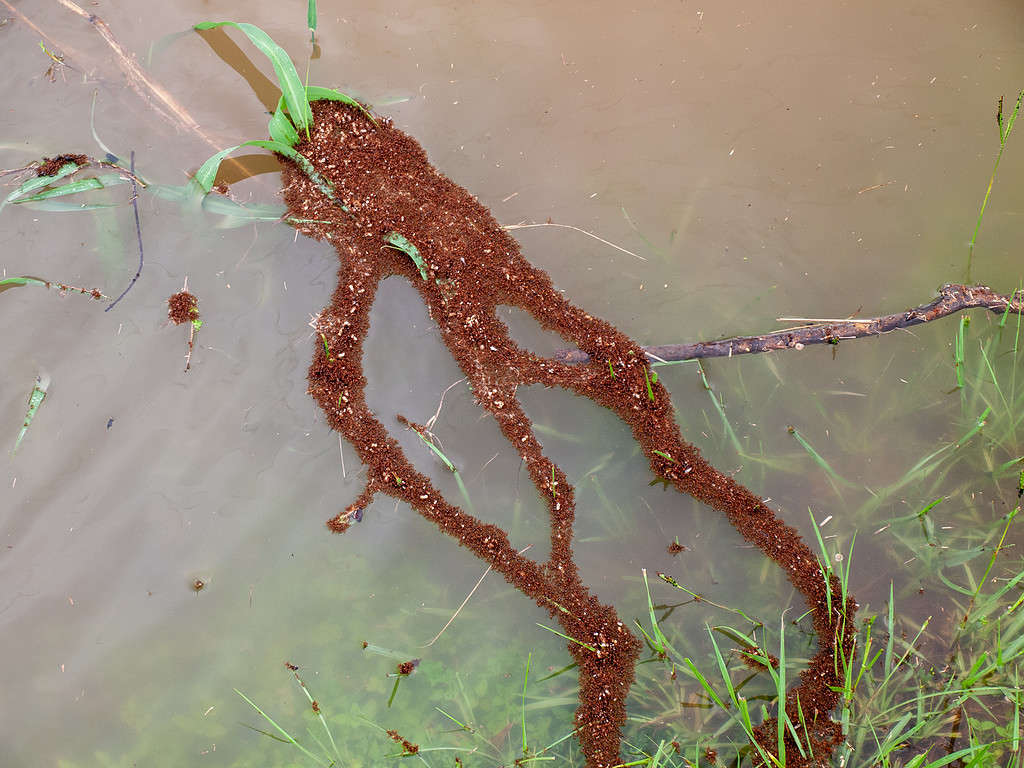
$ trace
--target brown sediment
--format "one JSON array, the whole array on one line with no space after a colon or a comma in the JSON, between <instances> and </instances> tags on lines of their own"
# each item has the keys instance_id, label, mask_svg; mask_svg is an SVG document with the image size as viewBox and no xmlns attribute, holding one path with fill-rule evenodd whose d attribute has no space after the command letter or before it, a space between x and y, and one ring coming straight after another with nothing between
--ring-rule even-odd
<instances>
[{"instance_id":1,"label":"brown sediment","mask_svg":"<svg viewBox=\"0 0 1024 768\"><path fill-rule=\"evenodd\" d=\"M183 291L173 295L168 298L168 318L175 324L179 325L184 323L193 321L199 318L199 312L197 307L198 301L197 297L187 291Z\"/></svg>"},{"instance_id":2,"label":"brown sediment","mask_svg":"<svg viewBox=\"0 0 1024 768\"><path fill-rule=\"evenodd\" d=\"M615 328L568 302L553 286L549 276L523 259L516 241L502 229L483 205L431 166L420 144L380 117L376 124L360 111L335 103L317 102L311 136L296 147L334 189L331 199L295 165L285 161L284 194L291 215L308 222L299 230L334 244L340 259L339 280L329 305L314 319L319 338L309 373L309 393L319 402L331 427L349 438L367 469L367 482L359 498L327 524L340 532L380 493L401 500L458 541L553 616L572 640L566 647L579 666L579 706L575 715L576 731L589 768L601 768L619 763L620 735L640 644L611 607L601 604L582 581L573 558L574 491L563 471L546 456L515 393L521 384L560 387L611 409L629 426L657 476L725 514L740 534L779 564L810 605L820 648L784 703L796 723L798 699L815 760L824 761L843 736L829 714L838 701L837 652L849 653L853 637L853 599L843 602L838 579L825 582L814 555L797 533L751 492L711 466L679 433L667 391L650 374L642 348ZM470 381L477 402L490 413L523 460L550 517L550 558L543 564L516 553L506 533L448 503L427 477L416 471L394 438L367 406L362 359L371 306L380 281L391 275L405 276L419 292L453 357ZM534 355L517 346L495 312L499 304L518 307L588 355L588 362L574 366ZM419 250L423 272L408 255L384 244L390 233L401 234ZM776 730L772 719L757 728L756 737L765 750L775 754Z\"/></svg>"},{"instance_id":3,"label":"brown sediment","mask_svg":"<svg viewBox=\"0 0 1024 768\"><path fill-rule=\"evenodd\" d=\"M79 166L87 165L90 161L89 156L82 154L62 154L51 158L44 157L41 163L36 170L37 177L50 176L56 175L59 170L68 163L73 163Z\"/></svg>"}]
</instances>

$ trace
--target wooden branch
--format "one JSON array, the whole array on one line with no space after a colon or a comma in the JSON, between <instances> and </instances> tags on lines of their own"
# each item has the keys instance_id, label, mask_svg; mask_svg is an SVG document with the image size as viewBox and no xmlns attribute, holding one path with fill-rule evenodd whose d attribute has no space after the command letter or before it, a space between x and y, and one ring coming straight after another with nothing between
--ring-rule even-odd
<instances>
[{"instance_id":1,"label":"wooden branch","mask_svg":"<svg viewBox=\"0 0 1024 768\"><path fill-rule=\"evenodd\" d=\"M736 355L786 349L802 349L805 345L826 343L837 344L841 341L877 335L922 324L968 309L983 308L998 314L1008 312L1024 314L1024 291L1017 291L1009 296L995 292L985 285L967 286L959 284L947 284L940 289L938 297L929 303L900 313L872 318L828 320L756 336L735 337L714 341L642 347L649 357L654 362L667 362L716 357L729 357ZM581 350L563 349L556 352L554 358L570 365L589 361L589 355Z\"/></svg>"}]
</instances>

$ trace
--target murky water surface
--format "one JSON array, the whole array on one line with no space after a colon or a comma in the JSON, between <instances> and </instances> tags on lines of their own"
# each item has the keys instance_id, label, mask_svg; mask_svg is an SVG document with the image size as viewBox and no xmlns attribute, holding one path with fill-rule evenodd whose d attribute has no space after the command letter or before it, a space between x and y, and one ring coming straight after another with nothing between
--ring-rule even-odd
<instances>
[{"instance_id":1,"label":"murky water surface","mask_svg":"<svg viewBox=\"0 0 1024 768\"><path fill-rule=\"evenodd\" d=\"M187 208L145 192L138 197L146 264L140 281L116 308L28 286L0 294L5 363L0 389L0 443L13 446L36 375L49 374L51 389L17 454L5 456L0 488L0 716L3 765L279 765L302 755L239 724L269 728L232 689L243 691L298 737L318 724L284 662L294 663L332 723L345 765L378 765L397 749L380 729L395 728L423 746L427 765L496 765L520 755L523 669L532 653L526 717L531 745L543 747L571 730L575 673L539 680L569 663L562 640L538 627L548 615L491 575L440 638L428 646L481 576L484 566L403 506L381 498L346 536L331 536L323 525L360 491L360 466L305 393L312 317L334 286L335 252L279 224L247 222ZM478 196L503 224L558 222L591 231L634 255L561 227L517 230L524 252L574 300L647 344L770 331L780 316L826 318L891 313L929 300L938 284L963 281L968 243L999 144L994 104L1020 87L1022 11L1013 3L774 3L757 10L746 3L428 3L320 4L318 58L309 62L309 82L343 89L368 101L421 141L436 166ZM952 612L916 521L875 530L943 494L951 498L938 520L954 550L988 542L1016 495L1015 477L984 474L1023 451L1012 430L1012 338L991 361L1005 396L953 393L953 319L879 339L706 364L727 428L691 364L661 369L686 436L810 536L808 507L844 551L858 531L851 587L866 610L883 611L891 583L908 623ZM558 391L530 390L523 399L546 447L578 485L578 559L586 581L626 619L647 619L644 568L659 606L688 598L653 576L664 570L690 589L777 626L780 612L804 613L786 581L712 512L655 484L626 429L609 414ZM103 157L94 134L153 183L181 185L214 148L168 123L127 87L114 54L92 26L59 4L23 1L0 7L0 169L67 151ZM464 478L471 507L541 559L546 549L546 515L514 453L478 409L412 288L393 278L376 303L367 357L371 404L389 426L398 412L422 424L442 406L434 430ZM187 109L218 148L266 135L265 107L236 71L188 27L201 20L240 19L263 26L304 71L310 47L301 4L105 0L88 5L153 78ZM0 215L2 269L119 294L138 267L134 220L123 185L89 199L117 206L83 213L8 207ZM1018 285L1023 137L1011 136L979 238L972 278L1007 293ZM642 672L631 706L638 740L701 725L692 684ZM935 483L902 485L873 504L872 491L894 486L917 461L964 434L989 403L987 429ZM711 665L705 625L740 621L704 603L676 607L662 621L680 651ZM188 332L166 324L165 300L187 280L204 318L190 373L182 372ZM450 473L407 432L402 445L454 500L462 497ZM234 184L237 201L278 204L276 173ZM549 354L557 343L515 313L508 322L523 343ZM974 314L967 353L974 368L996 317ZM397 660L424 659L387 708ZM842 479L830 478L786 430L794 425ZM229 33L262 72L272 71L239 34ZM809 638L792 628L792 655L806 656ZM558 760L581 764L567 741ZM53 69L39 41L65 61ZM673 558L665 548L675 540L689 549ZM469 735L436 709L474 727Z\"/></svg>"}]
</instances>

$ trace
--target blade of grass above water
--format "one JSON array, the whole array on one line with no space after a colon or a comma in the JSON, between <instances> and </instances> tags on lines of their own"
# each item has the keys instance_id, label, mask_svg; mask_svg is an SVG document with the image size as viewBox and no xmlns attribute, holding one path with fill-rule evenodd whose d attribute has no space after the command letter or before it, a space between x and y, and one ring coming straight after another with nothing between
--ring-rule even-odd
<instances>
[{"instance_id":1,"label":"blade of grass above water","mask_svg":"<svg viewBox=\"0 0 1024 768\"><path fill-rule=\"evenodd\" d=\"M232 26L244 32L253 44L268 57L274 69L292 120L297 128L307 133L312 122L312 114L303 84L292 61L284 49L277 45L269 35L260 28L253 24L225 21L223 22L205 22L195 25L196 30L203 31L225 26Z\"/></svg>"},{"instance_id":2,"label":"blade of grass above water","mask_svg":"<svg viewBox=\"0 0 1024 768\"><path fill-rule=\"evenodd\" d=\"M357 100L346 94L336 90L320 86L306 86L306 93L309 101L328 100L341 102L357 108L361 111L377 126L377 121Z\"/></svg>"},{"instance_id":3,"label":"blade of grass above water","mask_svg":"<svg viewBox=\"0 0 1024 768\"><path fill-rule=\"evenodd\" d=\"M308 0L307 13L307 25L311 32L311 40L315 41L315 33L317 29L317 5L316 0Z\"/></svg>"}]
</instances>

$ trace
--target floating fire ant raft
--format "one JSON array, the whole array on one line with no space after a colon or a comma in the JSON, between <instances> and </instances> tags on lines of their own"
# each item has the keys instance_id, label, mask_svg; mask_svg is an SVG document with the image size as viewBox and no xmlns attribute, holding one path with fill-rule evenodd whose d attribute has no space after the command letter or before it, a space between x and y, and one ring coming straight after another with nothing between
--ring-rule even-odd
<instances>
[{"instance_id":1,"label":"floating fire ant raft","mask_svg":"<svg viewBox=\"0 0 1024 768\"><path fill-rule=\"evenodd\" d=\"M309 136L295 148L313 164L305 170L283 158L284 197L303 234L332 242L340 258L337 289L315 322L319 337L309 375L309 391L325 411L328 423L352 443L367 468L367 486L353 503L327 523L331 530L342 533L378 493L402 500L497 571L517 589L547 610L573 641L566 646L579 667L579 705L575 715L576 732L589 768L605 768L619 763L620 735L640 644L610 606L601 604L582 581L573 557L574 491L563 471L546 456L516 395L517 387L535 384L566 389L614 411L630 428L654 472L680 490L724 513L739 533L780 566L812 610L819 649L786 697L785 708L794 722L805 722L811 748L805 761L791 742L786 753L790 765L824 765L842 737L841 727L829 717L837 702L839 653L848 654L852 648L854 600L843 601L837 578L825 577L808 545L754 494L710 465L680 434L667 390L652 375L643 349L616 328L566 301L546 273L526 262L516 241L500 227L487 208L433 167L419 144L388 121L334 101L313 103L314 122ZM450 351L469 381L475 396L520 455L550 515L550 558L542 563L518 554L506 533L447 502L426 476L416 471L394 438L366 404L362 362L371 306L381 281L391 275L405 276L419 292ZM516 306L590 356L585 364L571 365L531 354L517 345L496 313L498 305ZM773 719L756 728L755 737L766 752L777 754L777 722Z\"/></svg>"}]
</instances>

